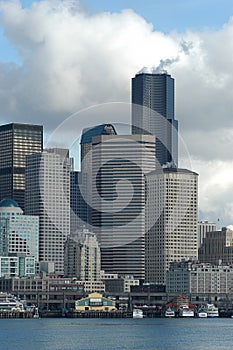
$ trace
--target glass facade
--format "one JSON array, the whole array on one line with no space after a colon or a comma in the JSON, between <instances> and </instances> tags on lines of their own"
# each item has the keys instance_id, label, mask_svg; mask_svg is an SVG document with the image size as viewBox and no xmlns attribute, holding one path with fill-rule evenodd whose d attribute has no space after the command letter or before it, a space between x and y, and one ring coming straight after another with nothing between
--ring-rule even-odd
<instances>
[{"instance_id":1,"label":"glass facade","mask_svg":"<svg viewBox=\"0 0 233 350\"><path fill-rule=\"evenodd\" d=\"M8 252L8 248L9 234L9 219L7 218L0 218L0 256L7 256Z\"/></svg>"},{"instance_id":2,"label":"glass facade","mask_svg":"<svg viewBox=\"0 0 233 350\"><path fill-rule=\"evenodd\" d=\"M39 253L38 251L39 229L39 217L35 216L23 215L22 209L18 206L16 202L9 200L2 200L0 203L0 252L2 256L6 255L23 254L27 256L33 256L38 262L38 257Z\"/></svg>"},{"instance_id":3,"label":"glass facade","mask_svg":"<svg viewBox=\"0 0 233 350\"><path fill-rule=\"evenodd\" d=\"M170 163L174 166L178 166L178 122L174 116L174 80L168 73L159 73L155 74L149 73L138 73L132 80L132 134L149 134L156 135L156 157L161 166Z\"/></svg>"},{"instance_id":4,"label":"glass facade","mask_svg":"<svg viewBox=\"0 0 233 350\"><path fill-rule=\"evenodd\" d=\"M24 209L25 172L26 155L41 152L43 148L43 127L38 125L20 124L14 123L0 126L0 200L7 198L13 199L19 204L22 209Z\"/></svg>"},{"instance_id":5,"label":"glass facade","mask_svg":"<svg viewBox=\"0 0 233 350\"><path fill-rule=\"evenodd\" d=\"M14 256L4 257L0 256L0 277L33 277L35 274L35 258L33 257L20 256L20 257L16 256L12 257Z\"/></svg>"},{"instance_id":6,"label":"glass facade","mask_svg":"<svg viewBox=\"0 0 233 350\"><path fill-rule=\"evenodd\" d=\"M131 274L140 279L144 279L144 260L145 238L145 207L146 197L145 190L146 184L144 175L155 168L155 137L151 135L113 135L111 136L101 136L93 138L92 163L92 191L93 195L92 202L92 221L93 229L97 234L101 249L101 268L108 273Z\"/></svg>"}]
</instances>

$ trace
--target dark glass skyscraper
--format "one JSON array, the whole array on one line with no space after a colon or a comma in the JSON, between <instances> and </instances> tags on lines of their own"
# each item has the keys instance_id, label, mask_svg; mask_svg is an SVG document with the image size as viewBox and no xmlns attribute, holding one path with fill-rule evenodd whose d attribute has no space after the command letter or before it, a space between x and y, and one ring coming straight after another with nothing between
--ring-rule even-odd
<instances>
[{"instance_id":1,"label":"dark glass skyscraper","mask_svg":"<svg viewBox=\"0 0 233 350\"><path fill-rule=\"evenodd\" d=\"M25 176L25 171L26 155L41 152L43 148L43 127L39 125L23 124L12 123L10 124L0 126L0 200L7 198L15 200L24 211Z\"/></svg>"},{"instance_id":2,"label":"dark glass skyscraper","mask_svg":"<svg viewBox=\"0 0 233 350\"><path fill-rule=\"evenodd\" d=\"M156 157L160 165L178 166L178 122L175 118L174 113L174 79L167 72L155 73L142 70L132 80L132 134L151 134L157 136L156 145Z\"/></svg>"},{"instance_id":3,"label":"dark glass skyscraper","mask_svg":"<svg viewBox=\"0 0 233 350\"><path fill-rule=\"evenodd\" d=\"M147 198L145 175L155 169L155 137L151 135L102 135L92 138L92 220L93 230L97 235L101 250L101 269L109 273L118 273L124 275L132 275L137 278L144 279L145 247L145 205Z\"/></svg>"},{"instance_id":4,"label":"dark glass skyscraper","mask_svg":"<svg viewBox=\"0 0 233 350\"><path fill-rule=\"evenodd\" d=\"M82 228L84 225L87 229L89 225L92 221L92 158L93 144L92 142L94 137L104 135L116 135L117 133L114 126L111 124L102 124L91 127L83 129L80 145L81 145L81 171L78 176L78 185L79 191L76 190L77 204L79 201L79 214L75 209L75 204L72 208L73 212L80 218L83 223ZM78 218L76 220L78 223Z\"/></svg>"}]
</instances>

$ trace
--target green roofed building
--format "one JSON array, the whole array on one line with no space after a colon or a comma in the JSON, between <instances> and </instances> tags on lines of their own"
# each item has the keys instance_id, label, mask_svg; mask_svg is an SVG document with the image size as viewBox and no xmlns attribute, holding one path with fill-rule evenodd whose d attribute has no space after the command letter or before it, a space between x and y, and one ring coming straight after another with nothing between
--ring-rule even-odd
<instances>
[{"instance_id":1,"label":"green roofed building","mask_svg":"<svg viewBox=\"0 0 233 350\"><path fill-rule=\"evenodd\" d=\"M75 310L78 311L113 311L117 308L115 308L115 303L114 301L109 299L102 296L102 294L96 293L91 293L87 297L80 300L76 301L75 306Z\"/></svg>"}]
</instances>

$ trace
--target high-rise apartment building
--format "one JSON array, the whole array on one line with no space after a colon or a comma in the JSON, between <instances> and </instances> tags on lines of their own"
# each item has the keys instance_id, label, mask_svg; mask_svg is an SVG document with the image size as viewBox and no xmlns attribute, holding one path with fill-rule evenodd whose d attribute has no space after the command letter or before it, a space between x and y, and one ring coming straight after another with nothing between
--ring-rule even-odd
<instances>
[{"instance_id":1,"label":"high-rise apartment building","mask_svg":"<svg viewBox=\"0 0 233 350\"><path fill-rule=\"evenodd\" d=\"M157 73L147 69L142 69L132 80L132 134L149 134L156 135L156 159L161 166L168 164L173 167L178 166L178 122L175 118L174 113L174 79L166 72Z\"/></svg>"},{"instance_id":2,"label":"high-rise apartment building","mask_svg":"<svg viewBox=\"0 0 233 350\"><path fill-rule=\"evenodd\" d=\"M176 168L165 168L161 170L155 170L147 175L147 193L146 216L146 241L145 258L146 282L164 284L166 283L166 274L172 261L180 261L183 259L197 258L198 250L197 242L198 234L198 174L189 170Z\"/></svg>"},{"instance_id":3,"label":"high-rise apartment building","mask_svg":"<svg viewBox=\"0 0 233 350\"><path fill-rule=\"evenodd\" d=\"M93 229L97 234L101 249L101 268L107 273L117 273L125 275L132 275L136 278L144 279L145 229L145 212L146 194L145 190L146 186L145 175L149 172L155 169L155 136L151 135L103 135L92 138L92 223Z\"/></svg>"},{"instance_id":4,"label":"high-rise apartment building","mask_svg":"<svg viewBox=\"0 0 233 350\"><path fill-rule=\"evenodd\" d=\"M64 264L65 276L68 277L75 277L82 281L100 281L100 248L96 236L93 232L88 231L87 229L77 231L75 235L69 236L65 244Z\"/></svg>"},{"instance_id":5,"label":"high-rise apartment building","mask_svg":"<svg viewBox=\"0 0 233 350\"><path fill-rule=\"evenodd\" d=\"M26 163L26 183L25 194L26 202L25 212L28 214L38 215L40 219L39 236L39 262L55 263L55 273L61 275L64 273L64 245L67 238L70 233L70 172L72 168L72 161L69 157L69 151L61 149L49 149L39 153L27 156Z\"/></svg>"},{"instance_id":6,"label":"high-rise apartment building","mask_svg":"<svg viewBox=\"0 0 233 350\"><path fill-rule=\"evenodd\" d=\"M24 211L25 176L26 155L42 152L43 146L43 127L39 125L23 124L12 123L10 124L0 126L0 200L7 198L15 200Z\"/></svg>"}]
</instances>

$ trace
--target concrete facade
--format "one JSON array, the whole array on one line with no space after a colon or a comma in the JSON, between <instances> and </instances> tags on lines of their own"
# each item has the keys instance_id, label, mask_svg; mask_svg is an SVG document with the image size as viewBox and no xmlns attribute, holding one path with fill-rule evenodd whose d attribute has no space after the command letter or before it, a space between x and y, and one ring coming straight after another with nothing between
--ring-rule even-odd
<instances>
[{"instance_id":1,"label":"concrete facade","mask_svg":"<svg viewBox=\"0 0 233 350\"><path fill-rule=\"evenodd\" d=\"M172 261L181 261L182 259L197 258L198 251L197 246L198 214L198 175L194 172L184 169L166 168L149 173L147 177L147 193L146 216L146 249L145 254L146 266L146 282L151 283L166 284L166 274Z\"/></svg>"},{"instance_id":2,"label":"concrete facade","mask_svg":"<svg viewBox=\"0 0 233 350\"><path fill-rule=\"evenodd\" d=\"M40 219L39 236L39 261L54 262L55 266L55 273L59 275L64 275L64 244L70 232L70 172L72 168L72 160L70 159L68 150L57 149L46 150L39 154L33 154L26 157L26 166L25 213L32 215L38 215Z\"/></svg>"},{"instance_id":3,"label":"concrete facade","mask_svg":"<svg viewBox=\"0 0 233 350\"><path fill-rule=\"evenodd\" d=\"M205 263L196 263L189 261L184 262L172 263L170 268L167 274L167 280L166 289L167 293L173 293L198 294L225 294L223 293L231 294L233 291L233 270L232 266L216 265L209 264Z\"/></svg>"},{"instance_id":4,"label":"concrete facade","mask_svg":"<svg viewBox=\"0 0 233 350\"><path fill-rule=\"evenodd\" d=\"M210 263L214 265L218 264L220 260L223 264L233 264L233 232L232 228L227 227L223 227L221 231L217 231L207 232L202 244L198 252L198 259L202 262Z\"/></svg>"}]
</instances>

